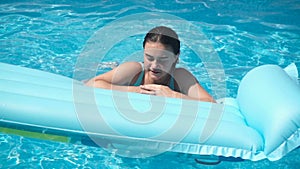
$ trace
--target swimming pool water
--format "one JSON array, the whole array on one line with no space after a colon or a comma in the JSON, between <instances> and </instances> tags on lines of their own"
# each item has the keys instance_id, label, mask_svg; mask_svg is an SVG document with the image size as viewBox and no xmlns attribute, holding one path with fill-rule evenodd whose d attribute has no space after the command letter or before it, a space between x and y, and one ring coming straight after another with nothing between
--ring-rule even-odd
<instances>
[{"instance_id":1,"label":"swimming pool water","mask_svg":"<svg viewBox=\"0 0 300 169\"><path fill-rule=\"evenodd\" d=\"M218 1L208 0L181 0L173 1L169 0L163 1L138 0L120 1L114 0L98 1L94 0L82 1L66 0L55 2L50 0L18 1L7 1L0 1L0 62L9 63L46 71L66 76L73 77L77 59L89 38L98 30L115 20L133 14L147 12L157 12L171 14L186 20L199 27L201 31L211 42L221 61L225 72L226 96L235 97L240 80L250 69L263 64L277 64L284 67L293 62L300 68L300 21L298 17L300 13L300 0L266 0L254 1L222 0ZM163 154L159 156L145 159L131 159L119 157L105 151L100 148L74 144L67 144L31 139L12 135L0 134L0 168L19 168L24 167L61 168L154 168L161 166L160 168L201 168L209 167L196 164L193 159L181 154ZM103 62L99 66L99 74L122 62L124 56L128 55L137 50L141 50L142 35L136 35L125 39L115 46ZM195 75L200 82L214 97L219 98L218 91L214 91L211 86L211 81L203 67L203 63L187 45L183 44L181 51L180 63L188 67ZM282 168L293 168L299 165L300 153L299 148L277 162L269 162L265 160L258 162L223 162L216 168L263 168L267 166ZM189 31L179 30L179 36L183 37Z\"/></svg>"}]
</instances>

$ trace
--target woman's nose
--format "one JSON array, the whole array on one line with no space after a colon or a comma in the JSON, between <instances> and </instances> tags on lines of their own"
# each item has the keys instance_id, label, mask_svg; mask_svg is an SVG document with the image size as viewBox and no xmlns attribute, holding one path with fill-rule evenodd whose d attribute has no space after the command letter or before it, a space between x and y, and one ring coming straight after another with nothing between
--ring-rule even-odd
<instances>
[{"instance_id":1,"label":"woman's nose","mask_svg":"<svg viewBox=\"0 0 300 169\"><path fill-rule=\"evenodd\" d=\"M152 68L158 68L159 67L159 63L156 59L152 61L152 65L151 63Z\"/></svg>"}]
</instances>

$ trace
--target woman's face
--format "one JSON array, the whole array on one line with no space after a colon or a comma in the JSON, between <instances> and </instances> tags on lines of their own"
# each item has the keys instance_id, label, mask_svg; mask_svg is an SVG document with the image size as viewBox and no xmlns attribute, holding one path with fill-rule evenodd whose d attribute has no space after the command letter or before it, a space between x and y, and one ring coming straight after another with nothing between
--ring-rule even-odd
<instances>
[{"instance_id":1,"label":"woman's face","mask_svg":"<svg viewBox=\"0 0 300 169\"><path fill-rule=\"evenodd\" d=\"M158 83L161 79L163 81L166 76L174 71L178 56L173 53L170 48L158 42L147 42L145 43L144 52L144 64L145 70L153 81L158 81Z\"/></svg>"}]
</instances>

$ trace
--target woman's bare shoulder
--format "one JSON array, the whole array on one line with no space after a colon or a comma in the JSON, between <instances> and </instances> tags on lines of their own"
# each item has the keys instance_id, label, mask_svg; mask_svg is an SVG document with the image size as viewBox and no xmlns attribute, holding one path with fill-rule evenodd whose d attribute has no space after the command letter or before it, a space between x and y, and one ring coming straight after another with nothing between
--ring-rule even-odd
<instances>
[{"instance_id":1,"label":"woman's bare shoulder","mask_svg":"<svg viewBox=\"0 0 300 169\"><path fill-rule=\"evenodd\" d=\"M114 72L113 74L117 76L128 78L132 78L142 71L142 65L138 62L125 62L121 64L118 67L113 70Z\"/></svg>"},{"instance_id":2,"label":"woman's bare shoulder","mask_svg":"<svg viewBox=\"0 0 300 169\"><path fill-rule=\"evenodd\" d=\"M174 78L176 82L180 87L182 92L186 94L187 94L191 86L192 86L198 83L196 79L193 74L186 69L184 68L176 68L174 72Z\"/></svg>"},{"instance_id":3,"label":"woman's bare shoulder","mask_svg":"<svg viewBox=\"0 0 300 169\"><path fill-rule=\"evenodd\" d=\"M142 67L141 63L137 62L125 62L121 64L116 68L121 69L123 69L121 70L126 69L128 71L135 71L139 70L140 71Z\"/></svg>"},{"instance_id":4,"label":"woman's bare shoulder","mask_svg":"<svg viewBox=\"0 0 300 169\"><path fill-rule=\"evenodd\" d=\"M185 78L185 77L188 78L193 77L192 73L190 73L187 69L183 68L176 68L174 72L174 76L180 78L180 77Z\"/></svg>"}]
</instances>

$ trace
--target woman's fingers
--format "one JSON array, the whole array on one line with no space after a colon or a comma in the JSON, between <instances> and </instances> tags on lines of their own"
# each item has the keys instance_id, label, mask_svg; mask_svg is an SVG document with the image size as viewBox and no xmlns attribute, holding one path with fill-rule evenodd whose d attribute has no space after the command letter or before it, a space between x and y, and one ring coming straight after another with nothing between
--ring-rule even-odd
<instances>
[{"instance_id":1,"label":"woman's fingers","mask_svg":"<svg viewBox=\"0 0 300 169\"><path fill-rule=\"evenodd\" d=\"M156 92L155 91L141 90L140 93L142 94L155 95L156 95Z\"/></svg>"},{"instance_id":2,"label":"woman's fingers","mask_svg":"<svg viewBox=\"0 0 300 169\"><path fill-rule=\"evenodd\" d=\"M140 87L142 95L143 94L157 95L160 96L173 97L173 93L174 93L169 87L161 85L153 84L148 84L146 85L141 85Z\"/></svg>"},{"instance_id":3,"label":"woman's fingers","mask_svg":"<svg viewBox=\"0 0 300 169\"><path fill-rule=\"evenodd\" d=\"M152 85L141 85L140 88L140 90L141 88L140 93L145 94L156 95L157 91L156 87L155 87Z\"/></svg>"},{"instance_id":4,"label":"woman's fingers","mask_svg":"<svg viewBox=\"0 0 300 169\"><path fill-rule=\"evenodd\" d=\"M145 90L158 90L158 89L160 85L152 84L149 84L145 85L141 85L140 87Z\"/></svg>"}]
</instances>

